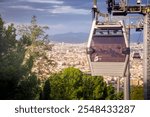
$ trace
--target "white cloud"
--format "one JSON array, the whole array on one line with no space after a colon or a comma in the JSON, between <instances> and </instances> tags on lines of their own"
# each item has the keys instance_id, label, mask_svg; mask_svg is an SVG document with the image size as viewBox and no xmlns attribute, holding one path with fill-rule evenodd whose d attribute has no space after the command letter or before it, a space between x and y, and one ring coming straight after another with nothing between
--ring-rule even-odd
<instances>
[{"instance_id":1,"label":"white cloud","mask_svg":"<svg viewBox=\"0 0 150 117\"><path fill-rule=\"evenodd\" d=\"M17 6L9 6L9 8L20 9L34 9L32 7L28 6L19 5Z\"/></svg>"},{"instance_id":2,"label":"white cloud","mask_svg":"<svg viewBox=\"0 0 150 117\"><path fill-rule=\"evenodd\" d=\"M40 3L44 3L57 4L63 4L65 2L58 0L20 0L23 1L29 2Z\"/></svg>"},{"instance_id":3,"label":"white cloud","mask_svg":"<svg viewBox=\"0 0 150 117\"><path fill-rule=\"evenodd\" d=\"M30 6L20 5L16 5L18 6L9 6L9 8L18 9L31 10L44 11L46 9L34 8Z\"/></svg>"},{"instance_id":4,"label":"white cloud","mask_svg":"<svg viewBox=\"0 0 150 117\"><path fill-rule=\"evenodd\" d=\"M57 14L62 13L66 13L75 14L79 14L86 15L90 13L90 11L85 9L78 9L74 8L71 6L58 6L56 5L52 7L55 8L48 11L51 13Z\"/></svg>"},{"instance_id":5,"label":"white cloud","mask_svg":"<svg viewBox=\"0 0 150 117\"><path fill-rule=\"evenodd\" d=\"M53 7L49 9L39 8L35 8L31 6L27 5L21 5L11 6L7 6L10 8L19 9L30 10L43 11L48 12L54 14L63 14L61 13L70 14L78 14L85 15L90 14L90 10L88 10L80 8L79 9L72 6L63 5L64 2L61 0L19 0L22 1L30 2L39 3L50 3L55 5L51 6Z\"/></svg>"},{"instance_id":6,"label":"white cloud","mask_svg":"<svg viewBox=\"0 0 150 117\"><path fill-rule=\"evenodd\" d=\"M10 8L17 9L32 10L41 11L45 11L50 13L57 14L65 13L68 14L66 13L75 14L79 14L86 15L90 13L90 10L82 9L77 9L71 6L60 6L56 5L52 7L54 8L50 9L46 9L36 8L26 5L19 5L15 6L7 6Z\"/></svg>"}]
</instances>

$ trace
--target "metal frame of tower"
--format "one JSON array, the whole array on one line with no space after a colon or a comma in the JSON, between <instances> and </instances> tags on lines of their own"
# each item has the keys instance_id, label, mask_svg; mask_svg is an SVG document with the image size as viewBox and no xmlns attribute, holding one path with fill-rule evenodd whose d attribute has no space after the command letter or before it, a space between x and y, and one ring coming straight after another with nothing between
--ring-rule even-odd
<instances>
[{"instance_id":1,"label":"metal frame of tower","mask_svg":"<svg viewBox=\"0 0 150 117\"><path fill-rule=\"evenodd\" d=\"M138 0L137 3L137 5L133 6L128 6L128 1L130 0L122 0L120 1L124 1L125 4L120 7L117 8L119 9L115 9L115 0L108 0L109 2L107 3L112 5L113 6L108 5L108 10L109 8L108 12L114 14L112 15L123 16L121 15L126 16L128 14L142 14L144 17L144 46L143 44L144 48L144 72L143 70L144 76L143 80L144 82L144 99L149 100L150 98L150 3L146 3L148 4L146 6L142 5L141 6L141 2L140 4ZM129 99L130 87L129 89L130 85L130 80L127 78L125 82L125 97L123 98L128 99ZM122 9L123 7L123 11Z\"/></svg>"},{"instance_id":2,"label":"metal frame of tower","mask_svg":"<svg viewBox=\"0 0 150 117\"><path fill-rule=\"evenodd\" d=\"M128 0L120 0L120 3L115 4L115 0L107 0L108 8L108 13L114 15L121 16L125 16L125 18L127 14L142 14L144 17L144 51L144 79L143 77L144 85L144 99L150 99L150 3L149 3L150 1L148 1L147 5L143 5L139 2L142 2L137 0L137 5L133 6L129 6L128 2L130 1ZM130 99L130 66L128 63L127 69L128 67L127 72L124 84L125 87L124 92L125 95L124 98L126 100ZM97 14L94 13L98 13L98 15L99 16L108 17L108 14L104 14L100 13L97 9L97 0L93 0L94 4L93 9L94 14L93 16L97 15ZM138 27L134 26L129 26L128 39L130 39L130 29L137 28L138 30Z\"/></svg>"},{"instance_id":3,"label":"metal frame of tower","mask_svg":"<svg viewBox=\"0 0 150 117\"><path fill-rule=\"evenodd\" d=\"M130 98L130 92L129 94L130 90L130 53L128 56L128 61L126 74L124 78L124 100L129 100ZM127 37L128 35L127 39L128 37L128 44L130 49L130 27L127 31Z\"/></svg>"},{"instance_id":4,"label":"metal frame of tower","mask_svg":"<svg viewBox=\"0 0 150 117\"><path fill-rule=\"evenodd\" d=\"M147 13L144 18L144 98L145 100L149 100L150 98L150 13Z\"/></svg>"}]
</instances>

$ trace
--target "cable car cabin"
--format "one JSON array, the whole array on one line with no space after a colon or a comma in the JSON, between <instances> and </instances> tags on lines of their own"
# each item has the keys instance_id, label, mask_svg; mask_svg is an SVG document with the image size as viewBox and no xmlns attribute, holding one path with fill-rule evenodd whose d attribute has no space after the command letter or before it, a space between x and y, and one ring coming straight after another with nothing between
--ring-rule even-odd
<instances>
[{"instance_id":1,"label":"cable car cabin","mask_svg":"<svg viewBox=\"0 0 150 117\"><path fill-rule=\"evenodd\" d=\"M89 38L88 43L87 49L87 53L91 71L91 74L94 76L104 75L115 76L123 76L124 73L126 68L127 61L126 56L128 52L128 44L126 35L125 26L123 26L123 22L118 22L114 24L105 25L101 24L95 24L97 23L93 21L93 23Z\"/></svg>"},{"instance_id":2,"label":"cable car cabin","mask_svg":"<svg viewBox=\"0 0 150 117\"><path fill-rule=\"evenodd\" d=\"M141 57L139 53L137 52L136 51L133 55L133 59L141 59Z\"/></svg>"}]
</instances>

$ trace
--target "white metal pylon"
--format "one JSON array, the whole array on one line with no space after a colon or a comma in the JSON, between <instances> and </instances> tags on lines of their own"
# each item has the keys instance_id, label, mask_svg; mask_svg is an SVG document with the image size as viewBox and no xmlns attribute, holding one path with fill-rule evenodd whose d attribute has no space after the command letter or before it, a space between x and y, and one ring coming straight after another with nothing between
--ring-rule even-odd
<instances>
[{"instance_id":1,"label":"white metal pylon","mask_svg":"<svg viewBox=\"0 0 150 117\"><path fill-rule=\"evenodd\" d=\"M144 99L146 100L150 100L150 13L148 13L145 15L144 26Z\"/></svg>"}]
</instances>

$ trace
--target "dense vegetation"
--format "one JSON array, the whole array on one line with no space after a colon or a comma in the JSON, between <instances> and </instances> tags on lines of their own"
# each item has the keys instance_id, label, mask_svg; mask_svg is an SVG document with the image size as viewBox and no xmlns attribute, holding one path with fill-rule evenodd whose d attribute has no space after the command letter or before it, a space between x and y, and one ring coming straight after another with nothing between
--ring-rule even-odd
<instances>
[{"instance_id":1,"label":"dense vegetation","mask_svg":"<svg viewBox=\"0 0 150 117\"><path fill-rule=\"evenodd\" d=\"M132 86L131 89L131 100L144 100L144 95L143 86Z\"/></svg>"},{"instance_id":2,"label":"dense vegetation","mask_svg":"<svg viewBox=\"0 0 150 117\"><path fill-rule=\"evenodd\" d=\"M85 74L78 69L70 67L65 69L59 73L51 75L51 76L45 83L43 91L43 99L47 99L60 100L60 99L67 100L65 99L70 100L72 99L77 100L99 100L112 99L116 99L118 98L113 87L111 85L109 86L105 83L102 77L95 77L88 75ZM49 95L47 95L47 92L49 92Z\"/></svg>"},{"instance_id":3,"label":"dense vegetation","mask_svg":"<svg viewBox=\"0 0 150 117\"><path fill-rule=\"evenodd\" d=\"M45 34L44 30L49 27L44 27L38 26L36 21L36 17L34 16L31 21L31 24L28 26L23 26L19 27L19 34L20 38L18 39L16 38L17 34L16 33L16 29L13 24L12 24L7 27L4 26L4 22L0 16L0 90L1 94L0 95L0 99L14 99L29 100L34 99L55 100L59 99L68 100L73 100L71 99L80 100L94 100L117 99L123 99L122 93L116 94L113 86L108 86L104 81L102 77L95 77L85 74L78 69L72 68L72 67L65 69L59 73L53 74L43 83L40 80L35 73L32 72L32 68L35 60L38 56L43 56L45 53L39 53L35 48L43 44L47 38ZM138 94L142 95L140 93L142 90L138 88L136 90L132 90L131 95L134 97L131 99L140 99Z\"/></svg>"},{"instance_id":4,"label":"dense vegetation","mask_svg":"<svg viewBox=\"0 0 150 117\"><path fill-rule=\"evenodd\" d=\"M34 47L42 41L40 40L36 40L43 36L45 40L44 32L44 28L37 25L36 23L36 19L35 15L32 19L31 24L30 26L25 26L21 27L19 32L23 34L19 35L21 36L21 38L17 40L16 37L16 30L13 24L12 24L7 27L4 26L4 22L0 16L0 93L1 91L0 99L39 99L39 94L41 90L40 86L40 82L37 77L32 71L33 63L38 53L34 51ZM27 29L25 30L21 30L22 29Z\"/></svg>"}]
</instances>

